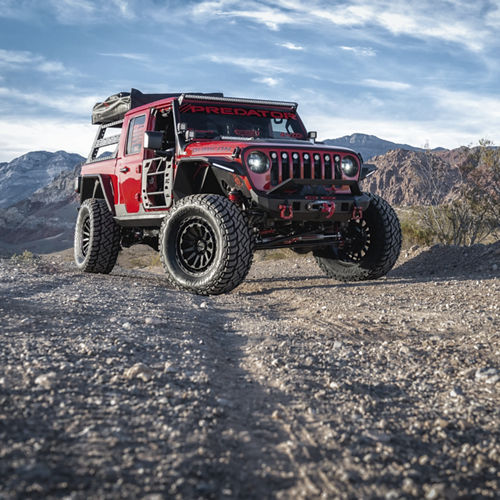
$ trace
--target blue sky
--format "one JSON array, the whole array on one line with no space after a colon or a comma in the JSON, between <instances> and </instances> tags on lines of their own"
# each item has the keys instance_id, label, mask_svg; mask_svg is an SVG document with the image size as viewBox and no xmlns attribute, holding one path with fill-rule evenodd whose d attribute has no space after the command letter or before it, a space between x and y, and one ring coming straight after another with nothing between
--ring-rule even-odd
<instances>
[{"instance_id":1,"label":"blue sky","mask_svg":"<svg viewBox=\"0 0 500 500\"><path fill-rule=\"evenodd\" d=\"M500 0L428 0L410 1L388 0L305 1L293 0L229 0L201 1L143 0L0 0L0 161L8 161L30 150L63 150L87 155L96 129L89 124L92 105L111 94L134 87L146 92L221 91L230 96L293 100L299 102L299 111L309 130L318 130L320 139L333 138L357 132L373 134L385 139L415 145L455 147L477 143L483 137L500 144Z\"/></svg>"}]
</instances>

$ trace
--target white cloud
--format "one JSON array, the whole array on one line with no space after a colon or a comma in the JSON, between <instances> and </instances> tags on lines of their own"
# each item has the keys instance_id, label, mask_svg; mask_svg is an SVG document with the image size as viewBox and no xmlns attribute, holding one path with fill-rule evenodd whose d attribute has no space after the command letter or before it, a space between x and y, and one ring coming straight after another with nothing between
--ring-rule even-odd
<instances>
[{"instance_id":1,"label":"white cloud","mask_svg":"<svg viewBox=\"0 0 500 500\"><path fill-rule=\"evenodd\" d=\"M497 143L500 143L500 98L475 94L470 92L460 91L451 91L446 89L434 88L428 88L427 93L435 99L435 104L443 115L450 116L456 116L463 122L465 126L479 130L484 130L487 136L497 135Z\"/></svg>"},{"instance_id":2,"label":"white cloud","mask_svg":"<svg viewBox=\"0 0 500 500\"><path fill-rule=\"evenodd\" d=\"M376 55L376 51L373 49L369 47L360 47L344 46L340 46L339 48L344 51L353 53L354 55L358 56L371 57Z\"/></svg>"},{"instance_id":3,"label":"white cloud","mask_svg":"<svg viewBox=\"0 0 500 500\"><path fill-rule=\"evenodd\" d=\"M280 79L275 78L271 77L263 77L261 78L256 78L251 81L253 81L257 83L261 83L271 87L275 87L276 86L280 83Z\"/></svg>"},{"instance_id":4,"label":"white cloud","mask_svg":"<svg viewBox=\"0 0 500 500\"><path fill-rule=\"evenodd\" d=\"M292 67L287 65L283 61L279 61L265 58L250 58L234 57L222 55L209 55L205 57L212 62L220 64L226 64L239 67L247 71L268 77L271 74L279 73L288 74L294 74L298 72L297 66Z\"/></svg>"},{"instance_id":5,"label":"white cloud","mask_svg":"<svg viewBox=\"0 0 500 500\"><path fill-rule=\"evenodd\" d=\"M451 149L475 143L482 137L491 137L486 133L465 130L459 126L447 126L442 121L432 120L421 122L416 122L409 120L377 119L358 119L337 115L309 114L302 117L310 129L317 129L320 140L337 138L355 133L363 133L376 136L385 140L417 146L422 146L428 141L432 147L443 147Z\"/></svg>"},{"instance_id":6,"label":"white cloud","mask_svg":"<svg viewBox=\"0 0 500 500\"><path fill-rule=\"evenodd\" d=\"M121 18L122 19L131 20L135 18L135 14L133 8L136 3L141 8L143 3L136 0L110 0L106 2L95 0L0 0L0 17L11 18L17 19L24 22L30 19L36 19L42 14L49 14L59 22L63 24L76 25L92 23L97 23L102 24L109 23L111 19Z\"/></svg>"},{"instance_id":7,"label":"white cloud","mask_svg":"<svg viewBox=\"0 0 500 500\"><path fill-rule=\"evenodd\" d=\"M146 62L150 62L151 58L146 54L138 53L100 53L99 55L107 57L114 57L127 59L137 61Z\"/></svg>"},{"instance_id":8,"label":"white cloud","mask_svg":"<svg viewBox=\"0 0 500 500\"><path fill-rule=\"evenodd\" d=\"M67 73L68 70L65 67L61 62L55 61L47 61L40 63L38 66L38 70L45 73Z\"/></svg>"},{"instance_id":9,"label":"white cloud","mask_svg":"<svg viewBox=\"0 0 500 500\"><path fill-rule=\"evenodd\" d=\"M53 96L53 95L37 93L26 93L13 88L0 87L0 97L5 96L11 100L16 99L26 104L32 104L70 114L82 116L86 115L90 118L92 108L100 99L95 96L91 96L59 95Z\"/></svg>"},{"instance_id":10,"label":"white cloud","mask_svg":"<svg viewBox=\"0 0 500 500\"><path fill-rule=\"evenodd\" d=\"M441 6L433 0L422 0L416 4L403 0L347 0L335 5L325 0L311 0L306 3L293 0L278 0L270 6L254 1L242 3L235 0L221 0L219 1L204 1L197 3L192 12L198 20L206 21L212 18L226 17L236 19L245 19L262 24L273 30L278 30L284 25L302 26L321 23L328 23L347 28L371 26L375 25L397 36L404 35L422 39L436 39L464 46L473 52L481 51L492 36L496 36L496 29L500 21L500 13L491 10L485 14L484 2L474 2L467 4L459 1L447 2Z\"/></svg>"},{"instance_id":11,"label":"white cloud","mask_svg":"<svg viewBox=\"0 0 500 500\"><path fill-rule=\"evenodd\" d=\"M191 12L200 20L205 20L211 17L222 17L246 19L252 21L263 24L271 30L278 30L282 24L294 23L295 19L286 12L277 8L265 6L258 2L246 2L243 4L234 0L222 0L220 1L203 1L196 4ZM243 9L240 7L244 5Z\"/></svg>"},{"instance_id":12,"label":"white cloud","mask_svg":"<svg viewBox=\"0 0 500 500\"><path fill-rule=\"evenodd\" d=\"M397 91L410 89L411 85L403 82L391 81L371 79L365 79L361 82L368 86L378 88Z\"/></svg>"},{"instance_id":13,"label":"white cloud","mask_svg":"<svg viewBox=\"0 0 500 500\"><path fill-rule=\"evenodd\" d=\"M62 150L87 156L95 134L95 127L89 123L71 122L64 120L45 119L40 117L33 117L28 121L20 121L17 116L0 118L0 128L2 132L0 136L0 162L9 161L30 151L43 150L53 151Z\"/></svg>"},{"instance_id":14,"label":"white cloud","mask_svg":"<svg viewBox=\"0 0 500 500\"><path fill-rule=\"evenodd\" d=\"M56 73L61 76L73 76L77 74L74 70L67 68L64 64L59 61L51 61L40 55L27 51L12 51L0 49L0 68L4 68L9 70L18 71L28 69L32 71L33 69L44 73L52 74Z\"/></svg>"},{"instance_id":15,"label":"white cloud","mask_svg":"<svg viewBox=\"0 0 500 500\"><path fill-rule=\"evenodd\" d=\"M304 47L295 44L291 42L284 42L286 43L282 43L278 44L278 45L293 51L300 51L304 50Z\"/></svg>"},{"instance_id":16,"label":"white cloud","mask_svg":"<svg viewBox=\"0 0 500 500\"><path fill-rule=\"evenodd\" d=\"M135 15L130 4L131 3L126 0L111 0L112 5L115 5L118 9L123 18L130 19L134 19Z\"/></svg>"},{"instance_id":17,"label":"white cloud","mask_svg":"<svg viewBox=\"0 0 500 500\"><path fill-rule=\"evenodd\" d=\"M0 65L6 67L14 67L27 64L34 62L37 58L33 56L31 52L25 51L16 51L0 49ZM38 61L40 58L38 55Z\"/></svg>"}]
</instances>

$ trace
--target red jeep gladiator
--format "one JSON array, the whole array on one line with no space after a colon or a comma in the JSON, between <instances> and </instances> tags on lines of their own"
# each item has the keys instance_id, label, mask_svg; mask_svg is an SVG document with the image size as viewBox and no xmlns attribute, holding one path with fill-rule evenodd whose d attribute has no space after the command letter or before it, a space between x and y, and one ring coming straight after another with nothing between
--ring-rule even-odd
<instances>
[{"instance_id":1,"label":"red jeep gladiator","mask_svg":"<svg viewBox=\"0 0 500 500\"><path fill-rule=\"evenodd\" d=\"M99 128L89 156L75 184L81 203L76 223L74 253L77 267L85 272L108 273L113 269L120 248L143 242L158 250L169 282L177 288L204 295L227 293L243 281L250 268L254 250L288 248L300 253L312 252L319 266L329 277L345 281L367 280L383 276L392 268L400 252L401 232L397 216L388 203L377 195L361 192L358 182L374 171L374 166L363 164L361 156L350 149L328 146L315 141L316 132L307 132L298 114L296 103L253 99L225 97L221 94L143 94L134 88L130 93L117 94L94 106L92 120Z\"/></svg>"}]
</instances>

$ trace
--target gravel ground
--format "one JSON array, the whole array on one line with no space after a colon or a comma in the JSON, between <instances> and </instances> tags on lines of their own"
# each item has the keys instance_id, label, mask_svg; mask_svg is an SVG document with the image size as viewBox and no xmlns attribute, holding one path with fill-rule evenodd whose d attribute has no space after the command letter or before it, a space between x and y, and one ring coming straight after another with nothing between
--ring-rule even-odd
<instances>
[{"instance_id":1,"label":"gravel ground","mask_svg":"<svg viewBox=\"0 0 500 500\"><path fill-rule=\"evenodd\" d=\"M217 297L199 297L168 289L160 273L117 267L109 276L81 274L59 257L0 260L0 498L135 498L153 500L172 498L427 498L499 498L500 492L500 304L500 244L465 249L436 247L409 250L386 279L346 285L324 278L310 257L255 262L247 280L231 294Z\"/></svg>"}]
</instances>

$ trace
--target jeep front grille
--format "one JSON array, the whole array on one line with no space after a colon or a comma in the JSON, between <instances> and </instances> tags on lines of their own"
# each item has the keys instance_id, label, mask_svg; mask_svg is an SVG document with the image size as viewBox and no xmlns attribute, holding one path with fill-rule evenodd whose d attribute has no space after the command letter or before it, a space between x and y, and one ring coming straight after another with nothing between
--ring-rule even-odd
<instances>
[{"instance_id":1,"label":"jeep front grille","mask_svg":"<svg viewBox=\"0 0 500 500\"><path fill-rule=\"evenodd\" d=\"M329 153L286 150L277 150L268 152L271 162L270 175L271 173L271 186L276 186L289 179L314 179L329 180L342 179L341 164L341 160L340 155Z\"/></svg>"}]
</instances>

